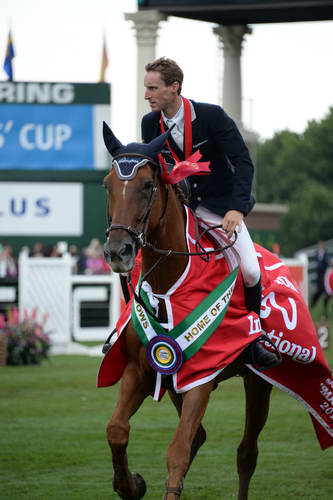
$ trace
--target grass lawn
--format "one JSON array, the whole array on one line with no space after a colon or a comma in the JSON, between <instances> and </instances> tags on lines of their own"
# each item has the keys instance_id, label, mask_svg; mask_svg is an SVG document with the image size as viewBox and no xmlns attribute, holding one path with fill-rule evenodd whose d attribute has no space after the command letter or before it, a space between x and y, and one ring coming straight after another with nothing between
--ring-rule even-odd
<instances>
[{"instance_id":1,"label":"grass lawn","mask_svg":"<svg viewBox=\"0 0 333 500\"><path fill-rule=\"evenodd\" d=\"M95 380L100 359L80 356L57 356L37 367L0 367L0 500L104 500L117 498L111 487L112 474L111 457L105 438L105 427L113 409L118 388L96 389ZM329 500L333 499L333 447L324 452L320 450L309 416L299 403L277 389L273 389L269 421L261 435L259 462L251 485L250 500L257 500ZM242 379L235 378L228 381L213 393L204 421L208 436L207 442L200 451L187 477L182 500L237 499L236 449L241 438L244 420ZM150 398L132 420L132 433L129 449L129 460L131 469L142 474L147 482L148 489L145 500L161 499L166 476L165 455L177 422L176 413L166 396L159 405ZM333 367L333 338L326 356Z\"/></svg>"}]
</instances>

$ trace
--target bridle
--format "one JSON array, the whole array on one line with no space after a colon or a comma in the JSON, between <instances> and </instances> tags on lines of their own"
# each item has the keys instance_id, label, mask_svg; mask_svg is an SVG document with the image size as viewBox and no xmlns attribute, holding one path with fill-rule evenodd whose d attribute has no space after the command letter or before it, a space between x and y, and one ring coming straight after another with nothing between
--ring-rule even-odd
<instances>
[{"instance_id":1,"label":"bridle","mask_svg":"<svg viewBox=\"0 0 333 500\"><path fill-rule=\"evenodd\" d=\"M210 254L214 254L222 252L233 246L235 244L237 237L237 233L234 231L234 239L227 245L218 247L214 249L207 250L202 247L200 241L204 235L217 228L223 228L220 224L208 227L201 232L199 232L197 218L194 212L191 210L196 223L196 247L202 249L195 252L168 250L157 248L147 240L147 233L150 214L155 201L158 188L158 176L159 172L157 168L154 168L153 184L148 202L144 212L141 218L142 228L139 230L135 228L121 224L114 224L110 223L110 218L108 212L108 202L107 205L107 216L108 226L105 232L107 238L112 230L123 230L127 232L134 241L137 252L139 248L149 248L154 252L163 256L177 255L182 256L200 256L206 260L208 260ZM168 200L168 189L165 189L165 198L163 210L159 219L159 224L163 219L167 210Z\"/></svg>"},{"instance_id":2,"label":"bridle","mask_svg":"<svg viewBox=\"0 0 333 500\"><path fill-rule=\"evenodd\" d=\"M105 232L107 238L112 230L123 230L127 232L131 236L135 243L137 249L145 247L149 245L147 238L147 233L149 221L149 217L154 203L155 202L158 186L157 188L158 178L158 170L154 169L153 185L150 194L148 202L143 214L140 219L142 227L139 231L131 226L127 226L122 224L114 224L110 223L110 219L108 211L108 203L107 206L107 212L108 226ZM165 214L167 206L168 198L168 191L166 188L166 197L163 210L159 220L160 223Z\"/></svg>"}]
</instances>

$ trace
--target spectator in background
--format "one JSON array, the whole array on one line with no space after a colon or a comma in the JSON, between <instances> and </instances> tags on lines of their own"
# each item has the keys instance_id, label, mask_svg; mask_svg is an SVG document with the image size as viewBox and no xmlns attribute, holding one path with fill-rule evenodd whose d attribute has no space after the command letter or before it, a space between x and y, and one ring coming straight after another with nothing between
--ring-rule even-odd
<instances>
[{"instance_id":1,"label":"spectator in background","mask_svg":"<svg viewBox=\"0 0 333 500\"><path fill-rule=\"evenodd\" d=\"M57 252L57 246L55 245L50 245L46 247L44 251L44 257L59 257L58 253Z\"/></svg>"},{"instance_id":2,"label":"spectator in background","mask_svg":"<svg viewBox=\"0 0 333 500\"><path fill-rule=\"evenodd\" d=\"M16 260L13 255L13 251L11 246L6 242L2 242L0 245L0 278L16 277L18 273L17 264Z\"/></svg>"},{"instance_id":3,"label":"spectator in background","mask_svg":"<svg viewBox=\"0 0 333 500\"><path fill-rule=\"evenodd\" d=\"M83 250L79 251L77 263L77 273L80 274L85 274L87 259L86 253L86 249L84 248Z\"/></svg>"},{"instance_id":4,"label":"spectator in background","mask_svg":"<svg viewBox=\"0 0 333 500\"><path fill-rule=\"evenodd\" d=\"M68 250L72 260L72 272L73 274L77 274L78 273L80 256L79 251L77 246L73 244L71 244Z\"/></svg>"},{"instance_id":5,"label":"spectator in background","mask_svg":"<svg viewBox=\"0 0 333 500\"><path fill-rule=\"evenodd\" d=\"M276 242L272 244L272 251L275 256L280 257L281 253L280 244L277 242Z\"/></svg>"},{"instance_id":6,"label":"spectator in background","mask_svg":"<svg viewBox=\"0 0 333 500\"><path fill-rule=\"evenodd\" d=\"M325 245L323 241L318 241L315 255L316 269L317 276L316 279L316 290L312 298L311 305L314 306L317 302L321 296L321 295L325 293L324 282L325 275L327 268L329 264L329 257Z\"/></svg>"},{"instance_id":7,"label":"spectator in background","mask_svg":"<svg viewBox=\"0 0 333 500\"><path fill-rule=\"evenodd\" d=\"M36 242L33 246L31 256L34 257L44 257L45 255L45 248L43 243L41 242Z\"/></svg>"},{"instance_id":8,"label":"spectator in background","mask_svg":"<svg viewBox=\"0 0 333 500\"><path fill-rule=\"evenodd\" d=\"M83 248L81 251L75 244L71 244L68 250L71 257L73 261L73 265L72 270L73 274L85 274L85 273L87 266L87 260L88 256L87 253L91 255L95 252L90 250L87 252L87 248Z\"/></svg>"},{"instance_id":9,"label":"spectator in background","mask_svg":"<svg viewBox=\"0 0 333 500\"><path fill-rule=\"evenodd\" d=\"M110 274L110 269L109 265L105 262L104 255L103 246L97 238L93 238L90 242L89 246L85 250L84 255L85 253L86 261L85 274Z\"/></svg>"},{"instance_id":10,"label":"spectator in background","mask_svg":"<svg viewBox=\"0 0 333 500\"><path fill-rule=\"evenodd\" d=\"M44 256L47 257L53 257L59 258L63 256L68 251L68 247L67 242L62 241L58 241L55 245L48 246L44 251Z\"/></svg>"}]
</instances>

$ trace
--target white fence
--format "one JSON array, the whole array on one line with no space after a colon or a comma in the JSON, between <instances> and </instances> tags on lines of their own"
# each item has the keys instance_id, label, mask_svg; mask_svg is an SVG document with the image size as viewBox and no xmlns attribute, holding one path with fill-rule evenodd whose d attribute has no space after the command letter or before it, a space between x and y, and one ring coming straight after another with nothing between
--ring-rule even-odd
<instances>
[{"instance_id":1,"label":"white fence","mask_svg":"<svg viewBox=\"0 0 333 500\"><path fill-rule=\"evenodd\" d=\"M119 316L121 304L121 292L119 280L119 276L114 274L106 275L83 276L72 274L72 264L70 256L66 254L61 258L32 258L23 253L19 257L19 307L21 318L24 314L24 309L30 312L35 308L40 319L44 314L48 315L46 330L51 332L52 348L52 353L87 352L86 346L81 346L76 342L89 341L104 341L114 327ZM105 326L99 327L83 327L80 320L81 316L81 307L84 302L92 304L104 302L108 304L108 317Z\"/></svg>"}]
</instances>

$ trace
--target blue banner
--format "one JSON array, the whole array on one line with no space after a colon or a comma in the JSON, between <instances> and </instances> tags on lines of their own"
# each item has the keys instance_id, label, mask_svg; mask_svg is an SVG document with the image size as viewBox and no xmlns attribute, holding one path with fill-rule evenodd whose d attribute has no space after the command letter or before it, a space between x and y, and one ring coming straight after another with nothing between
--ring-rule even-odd
<instances>
[{"instance_id":1,"label":"blue banner","mask_svg":"<svg viewBox=\"0 0 333 500\"><path fill-rule=\"evenodd\" d=\"M94 169L94 139L93 106L80 104L62 105L2 104L0 118L0 169L41 169L45 170L78 169Z\"/></svg>"}]
</instances>

